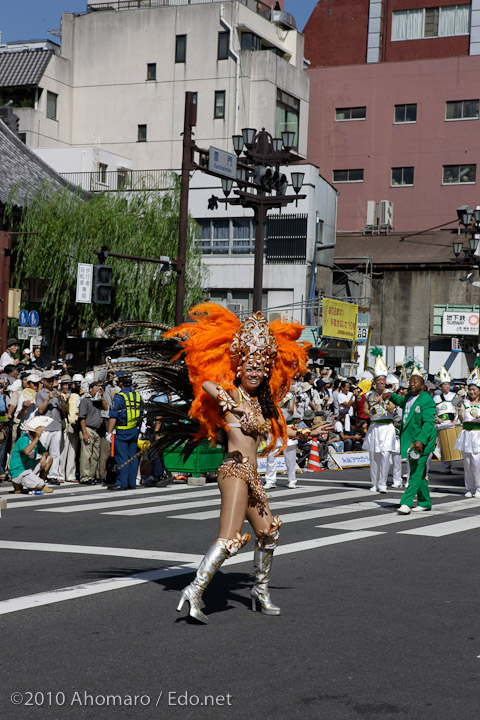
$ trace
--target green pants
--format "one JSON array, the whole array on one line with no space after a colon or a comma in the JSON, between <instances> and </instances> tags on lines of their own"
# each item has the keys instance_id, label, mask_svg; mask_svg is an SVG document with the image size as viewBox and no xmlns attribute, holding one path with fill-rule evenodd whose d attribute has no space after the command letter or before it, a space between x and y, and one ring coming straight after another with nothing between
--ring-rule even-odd
<instances>
[{"instance_id":1,"label":"green pants","mask_svg":"<svg viewBox=\"0 0 480 720\"><path fill-rule=\"evenodd\" d=\"M417 460L408 459L410 470L410 476L408 482L408 486L401 498L400 503L409 507L412 507L415 496L418 496L418 505L426 508L431 509L432 505L426 478L426 465L429 454L424 454Z\"/></svg>"}]
</instances>

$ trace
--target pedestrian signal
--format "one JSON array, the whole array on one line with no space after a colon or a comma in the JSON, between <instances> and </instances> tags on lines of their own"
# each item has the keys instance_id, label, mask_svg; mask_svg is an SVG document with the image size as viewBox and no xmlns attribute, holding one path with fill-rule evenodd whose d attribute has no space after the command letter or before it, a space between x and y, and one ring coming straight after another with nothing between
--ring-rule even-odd
<instances>
[{"instance_id":1,"label":"pedestrian signal","mask_svg":"<svg viewBox=\"0 0 480 720\"><path fill-rule=\"evenodd\" d=\"M111 304L112 300L112 279L113 274L111 266L103 265L94 265L93 270L93 280L92 299L94 303L101 304Z\"/></svg>"}]
</instances>

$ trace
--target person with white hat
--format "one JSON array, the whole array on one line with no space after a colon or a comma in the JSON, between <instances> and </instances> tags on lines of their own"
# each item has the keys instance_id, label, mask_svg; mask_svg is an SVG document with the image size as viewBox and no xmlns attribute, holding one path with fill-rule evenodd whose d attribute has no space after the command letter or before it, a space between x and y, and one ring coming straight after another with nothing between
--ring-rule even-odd
<instances>
[{"instance_id":1,"label":"person with white hat","mask_svg":"<svg viewBox=\"0 0 480 720\"><path fill-rule=\"evenodd\" d=\"M47 450L39 440L44 432L46 427L54 421L50 418L46 417L28 420L24 426L25 432L20 436L12 450L10 470L15 493L34 491L46 493L52 493L53 489L46 486L46 478L52 462Z\"/></svg>"},{"instance_id":2,"label":"person with white hat","mask_svg":"<svg viewBox=\"0 0 480 720\"><path fill-rule=\"evenodd\" d=\"M451 392L451 377L446 369L443 365L440 370L439 375L434 378L438 389L433 398L436 405L436 426L438 431L440 431L458 426L458 418L457 407L460 401L456 393ZM442 456L443 467L446 474L453 474L452 461Z\"/></svg>"},{"instance_id":3,"label":"person with white hat","mask_svg":"<svg viewBox=\"0 0 480 720\"><path fill-rule=\"evenodd\" d=\"M374 369L374 378L371 391L367 393L364 409L365 414L370 416L370 424L363 445L363 449L369 451L371 487L370 492L387 493L387 481L390 463L393 454L397 449L397 441L394 423L394 416L395 406L382 398L386 385L386 379L389 371L379 353ZM395 478L395 487L401 487L401 474L399 483L399 477Z\"/></svg>"},{"instance_id":4,"label":"person with white hat","mask_svg":"<svg viewBox=\"0 0 480 720\"><path fill-rule=\"evenodd\" d=\"M467 379L468 395L463 401L460 407L459 416L463 424L463 428L456 441L454 448L463 454L464 466L465 498L480 498L480 375L478 366L474 368Z\"/></svg>"}]
</instances>

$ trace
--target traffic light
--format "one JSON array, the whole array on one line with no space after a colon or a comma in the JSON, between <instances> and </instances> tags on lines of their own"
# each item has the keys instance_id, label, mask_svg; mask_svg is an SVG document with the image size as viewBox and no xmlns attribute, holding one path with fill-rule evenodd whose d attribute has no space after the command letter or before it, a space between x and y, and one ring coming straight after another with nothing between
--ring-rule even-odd
<instances>
[{"instance_id":1,"label":"traffic light","mask_svg":"<svg viewBox=\"0 0 480 720\"><path fill-rule=\"evenodd\" d=\"M93 270L93 281L92 302L99 304L111 304L112 298L112 267L105 265L94 265Z\"/></svg>"}]
</instances>

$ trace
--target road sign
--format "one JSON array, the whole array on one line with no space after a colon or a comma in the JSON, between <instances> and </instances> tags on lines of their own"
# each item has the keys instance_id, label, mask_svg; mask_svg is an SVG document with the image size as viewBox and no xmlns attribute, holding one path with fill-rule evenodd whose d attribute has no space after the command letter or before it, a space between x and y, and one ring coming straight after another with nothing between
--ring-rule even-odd
<instances>
[{"instance_id":1,"label":"road sign","mask_svg":"<svg viewBox=\"0 0 480 720\"><path fill-rule=\"evenodd\" d=\"M236 181L237 173L237 157L235 154L224 151L214 147L210 147L209 151L208 170L211 172Z\"/></svg>"},{"instance_id":2,"label":"road sign","mask_svg":"<svg viewBox=\"0 0 480 720\"><path fill-rule=\"evenodd\" d=\"M83 303L91 303L93 279L93 264L79 263L78 262L77 273L76 302Z\"/></svg>"},{"instance_id":3,"label":"road sign","mask_svg":"<svg viewBox=\"0 0 480 720\"><path fill-rule=\"evenodd\" d=\"M21 310L19 314L19 326L24 327L28 325L28 312L25 310Z\"/></svg>"},{"instance_id":4,"label":"road sign","mask_svg":"<svg viewBox=\"0 0 480 720\"><path fill-rule=\"evenodd\" d=\"M28 339L28 328L21 326L18 329L18 339L20 340L24 340Z\"/></svg>"},{"instance_id":5,"label":"road sign","mask_svg":"<svg viewBox=\"0 0 480 720\"><path fill-rule=\"evenodd\" d=\"M34 328L38 327L39 321L39 316L37 311L33 310L29 312L28 317L28 322L31 327Z\"/></svg>"}]
</instances>

